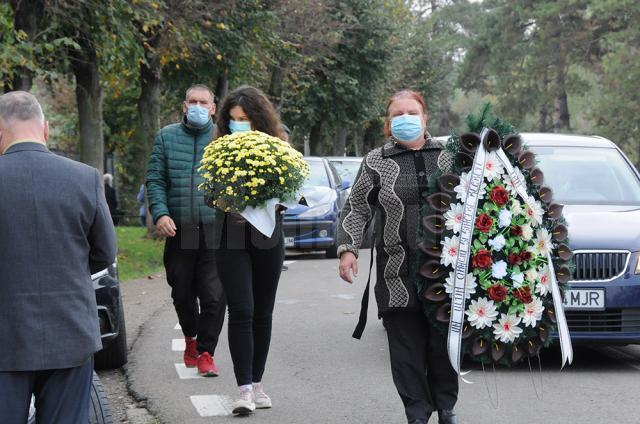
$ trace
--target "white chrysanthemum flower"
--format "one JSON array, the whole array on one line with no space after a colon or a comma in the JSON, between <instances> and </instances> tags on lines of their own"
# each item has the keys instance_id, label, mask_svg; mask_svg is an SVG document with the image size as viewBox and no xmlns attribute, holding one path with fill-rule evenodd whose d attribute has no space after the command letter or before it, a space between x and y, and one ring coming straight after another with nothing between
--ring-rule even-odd
<instances>
[{"instance_id":1,"label":"white chrysanthemum flower","mask_svg":"<svg viewBox=\"0 0 640 424\"><path fill-rule=\"evenodd\" d=\"M523 209L520 201L516 199L515 199L511 201L511 207L510 209L514 216L515 215L519 215L524 213L524 209Z\"/></svg>"},{"instance_id":2,"label":"white chrysanthemum flower","mask_svg":"<svg viewBox=\"0 0 640 424\"><path fill-rule=\"evenodd\" d=\"M522 232L522 238L524 241L528 241L532 239L533 237L533 229L530 224L526 224L521 226Z\"/></svg>"},{"instance_id":3,"label":"white chrysanthemum flower","mask_svg":"<svg viewBox=\"0 0 640 424\"><path fill-rule=\"evenodd\" d=\"M465 283L466 287L465 294L465 299L470 299L472 294L475 294L477 285L476 278L472 273L468 273L466 277L466 281ZM447 278L446 278L444 286L447 293L451 296L453 292L454 286L454 276L455 274L452 270Z\"/></svg>"},{"instance_id":4,"label":"white chrysanthemum flower","mask_svg":"<svg viewBox=\"0 0 640 424\"><path fill-rule=\"evenodd\" d=\"M502 313L500 318L497 324L493 324L494 329L493 334L497 337L499 341L506 343L511 343L521 334L523 330L517 325L521 322L521 318L515 315L506 314Z\"/></svg>"},{"instance_id":5,"label":"white chrysanthemum flower","mask_svg":"<svg viewBox=\"0 0 640 424\"><path fill-rule=\"evenodd\" d=\"M490 327L498 314L493 301L483 297L476 300L471 300L469 307L465 313L470 324L472 326L477 329L482 329L486 327Z\"/></svg>"},{"instance_id":6,"label":"white chrysanthemum flower","mask_svg":"<svg viewBox=\"0 0 640 424\"><path fill-rule=\"evenodd\" d=\"M538 282L535 288L535 292L541 296L546 296L550 291L550 285L551 281L550 270L548 265L544 265L542 269L539 270L538 275Z\"/></svg>"},{"instance_id":7,"label":"white chrysanthemum flower","mask_svg":"<svg viewBox=\"0 0 640 424\"><path fill-rule=\"evenodd\" d=\"M460 199L464 202L466 199L469 187L470 181L470 173L463 172L460 177L459 184L453 189L456 193L456 199Z\"/></svg>"},{"instance_id":8,"label":"white chrysanthemum flower","mask_svg":"<svg viewBox=\"0 0 640 424\"><path fill-rule=\"evenodd\" d=\"M457 260L457 256L459 247L459 236L454 236L452 237L445 237L445 240L441 242L443 246L440 262L446 266L450 266L454 267Z\"/></svg>"},{"instance_id":9,"label":"white chrysanthemum flower","mask_svg":"<svg viewBox=\"0 0 640 424\"><path fill-rule=\"evenodd\" d=\"M542 217L544 213L541 202L536 200L533 203L533 207L530 207L528 203L525 206L525 210L526 214L529 218L534 224L541 225L543 221L542 222Z\"/></svg>"},{"instance_id":10,"label":"white chrysanthemum flower","mask_svg":"<svg viewBox=\"0 0 640 424\"><path fill-rule=\"evenodd\" d=\"M541 300L537 298L534 298L531 303L525 304L525 310L520 316L525 326L529 326L535 329L536 323L542 319L542 313L545 309Z\"/></svg>"},{"instance_id":11,"label":"white chrysanthemum flower","mask_svg":"<svg viewBox=\"0 0 640 424\"><path fill-rule=\"evenodd\" d=\"M525 277L523 273L513 273L515 274L511 274L511 279L513 283L513 288L517 289L521 287L524 281L524 277Z\"/></svg>"},{"instance_id":12,"label":"white chrysanthemum flower","mask_svg":"<svg viewBox=\"0 0 640 424\"><path fill-rule=\"evenodd\" d=\"M517 191L513 182L509 175L510 174L505 174L503 178L503 182L505 186L505 187L509 192L512 195L516 195ZM520 170L521 169L515 168L514 169L515 174L519 177L521 181L525 181L524 176Z\"/></svg>"},{"instance_id":13,"label":"white chrysanthemum flower","mask_svg":"<svg viewBox=\"0 0 640 424\"><path fill-rule=\"evenodd\" d=\"M494 239L489 239L488 242L489 245L493 250L498 252L502 250L505 245L506 241L505 237L501 234L500 234L493 238Z\"/></svg>"},{"instance_id":14,"label":"white chrysanthemum flower","mask_svg":"<svg viewBox=\"0 0 640 424\"><path fill-rule=\"evenodd\" d=\"M503 228L511 225L512 215L512 213L507 209L502 209L499 214L498 227Z\"/></svg>"},{"instance_id":15,"label":"white chrysanthemum flower","mask_svg":"<svg viewBox=\"0 0 640 424\"><path fill-rule=\"evenodd\" d=\"M497 156L495 152L492 152L487 155L485 162L484 171L484 175L487 181L493 181L494 178L498 178L505 172L502 163Z\"/></svg>"},{"instance_id":16,"label":"white chrysanthemum flower","mask_svg":"<svg viewBox=\"0 0 640 424\"><path fill-rule=\"evenodd\" d=\"M492 276L497 279L501 279L507 275L507 264L505 261L501 260L492 265Z\"/></svg>"},{"instance_id":17,"label":"white chrysanthemum flower","mask_svg":"<svg viewBox=\"0 0 640 424\"><path fill-rule=\"evenodd\" d=\"M456 193L456 199L459 199L465 202L469 188L471 179L470 173L463 172L460 177L460 181L458 185L453 189ZM483 182L481 183L480 192L483 193L486 191L486 184L483 179Z\"/></svg>"},{"instance_id":18,"label":"white chrysanthemum flower","mask_svg":"<svg viewBox=\"0 0 640 424\"><path fill-rule=\"evenodd\" d=\"M550 252L553 247L552 239L551 238L551 234L544 227L536 232L535 247L535 251L542 256L546 256Z\"/></svg>"},{"instance_id":19,"label":"white chrysanthemum flower","mask_svg":"<svg viewBox=\"0 0 640 424\"><path fill-rule=\"evenodd\" d=\"M525 276L527 280L528 281L534 283L532 282L536 282L539 276L538 271L534 268L530 268L529 270L525 271Z\"/></svg>"},{"instance_id":20,"label":"white chrysanthemum flower","mask_svg":"<svg viewBox=\"0 0 640 424\"><path fill-rule=\"evenodd\" d=\"M462 222L463 218L464 207L462 203L458 203L454 205L452 204L449 210L443 215L446 220L445 225L448 230L452 230L456 234L460 232Z\"/></svg>"}]
</instances>

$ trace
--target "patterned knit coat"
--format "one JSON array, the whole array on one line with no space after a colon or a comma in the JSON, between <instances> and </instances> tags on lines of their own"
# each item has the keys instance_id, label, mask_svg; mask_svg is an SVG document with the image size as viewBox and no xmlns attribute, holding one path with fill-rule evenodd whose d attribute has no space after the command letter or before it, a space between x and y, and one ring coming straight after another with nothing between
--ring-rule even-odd
<instances>
[{"instance_id":1,"label":"patterned knit coat","mask_svg":"<svg viewBox=\"0 0 640 424\"><path fill-rule=\"evenodd\" d=\"M429 138L426 144L418 151L405 148L399 143L389 143L368 153L364 159L341 215L342 219L338 227L338 255L346 251L352 252L357 256L366 229L375 213L376 218L374 224L376 255L376 268L377 278L375 290L379 316L389 311L411 309L420 311L420 303L417 294L416 282L418 267L416 262L418 257L417 242L421 207L425 202L428 195L428 180L431 174L440 169L447 170L451 162L441 143Z\"/></svg>"}]
</instances>

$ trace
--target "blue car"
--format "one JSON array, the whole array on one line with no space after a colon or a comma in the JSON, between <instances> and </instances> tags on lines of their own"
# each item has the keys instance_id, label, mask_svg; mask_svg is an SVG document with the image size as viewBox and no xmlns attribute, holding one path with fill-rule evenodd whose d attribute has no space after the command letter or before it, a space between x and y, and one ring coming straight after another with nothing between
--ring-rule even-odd
<instances>
[{"instance_id":1,"label":"blue car","mask_svg":"<svg viewBox=\"0 0 640 424\"><path fill-rule=\"evenodd\" d=\"M576 343L601 344L640 344L640 174L622 152L614 143L602 137L523 133L522 137L526 145L536 153L540 168L544 171L545 184L553 189L555 201L564 205L564 215L568 222L570 248L574 253L576 267L570 282L570 288L565 295L565 310L572 339Z\"/></svg>"},{"instance_id":2,"label":"blue car","mask_svg":"<svg viewBox=\"0 0 640 424\"><path fill-rule=\"evenodd\" d=\"M304 185L303 193L311 198L320 199L325 198L329 201L317 203L310 203L311 207L299 206L285 212L283 225L285 237L285 245L286 249L305 250L324 250L328 258L336 258L337 252L336 237L339 213L348 195L349 182L342 182L336 170L325 158L317 157L304 157L310 167L311 173Z\"/></svg>"}]
</instances>

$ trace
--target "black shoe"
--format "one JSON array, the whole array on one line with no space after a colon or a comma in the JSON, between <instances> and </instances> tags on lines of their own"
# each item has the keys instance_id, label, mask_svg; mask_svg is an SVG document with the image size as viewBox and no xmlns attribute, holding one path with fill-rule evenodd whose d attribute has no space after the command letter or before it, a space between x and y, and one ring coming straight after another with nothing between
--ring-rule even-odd
<instances>
[{"instance_id":1,"label":"black shoe","mask_svg":"<svg viewBox=\"0 0 640 424\"><path fill-rule=\"evenodd\" d=\"M430 412L425 419L419 418L411 420L408 421L409 424L427 424L430 418L431 414Z\"/></svg>"},{"instance_id":2,"label":"black shoe","mask_svg":"<svg viewBox=\"0 0 640 424\"><path fill-rule=\"evenodd\" d=\"M439 420L439 424L457 424L457 418L455 414L454 414L452 410L439 410L438 413Z\"/></svg>"}]
</instances>

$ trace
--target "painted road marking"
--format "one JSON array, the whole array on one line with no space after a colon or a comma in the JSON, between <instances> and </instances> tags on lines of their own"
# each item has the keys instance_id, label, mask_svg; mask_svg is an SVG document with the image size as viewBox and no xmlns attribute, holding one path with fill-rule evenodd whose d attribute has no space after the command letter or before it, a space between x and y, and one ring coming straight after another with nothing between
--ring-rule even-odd
<instances>
[{"instance_id":1,"label":"painted road marking","mask_svg":"<svg viewBox=\"0 0 640 424\"><path fill-rule=\"evenodd\" d=\"M217 395L198 395L196 396L190 396L191 401L201 417L224 416L232 415L232 406L231 408L232 401L229 397Z\"/></svg>"},{"instance_id":2,"label":"painted road marking","mask_svg":"<svg viewBox=\"0 0 640 424\"><path fill-rule=\"evenodd\" d=\"M283 300L279 300L275 303L289 305L297 304L302 302L302 300L298 299L281 299Z\"/></svg>"},{"instance_id":3,"label":"painted road marking","mask_svg":"<svg viewBox=\"0 0 640 424\"><path fill-rule=\"evenodd\" d=\"M174 328L174 330L181 330L181 327L179 323L178 322Z\"/></svg>"},{"instance_id":4,"label":"painted road marking","mask_svg":"<svg viewBox=\"0 0 640 424\"><path fill-rule=\"evenodd\" d=\"M201 379L205 377L198 375L197 367L188 368L182 363L176 363L175 366L176 371L180 379Z\"/></svg>"},{"instance_id":5,"label":"painted road marking","mask_svg":"<svg viewBox=\"0 0 640 424\"><path fill-rule=\"evenodd\" d=\"M183 338L181 339L172 339L172 351L184 352L184 351L186 347L185 339Z\"/></svg>"},{"instance_id":6,"label":"painted road marking","mask_svg":"<svg viewBox=\"0 0 640 424\"><path fill-rule=\"evenodd\" d=\"M355 296L350 294L337 294L335 295L331 295L331 297L332 297L345 300L351 300L355 298Z\"/></svg>"},{"instance_id":7,"label":"painted road marking","mask_svg":"<svg viewBox=\"0 0 640 424\"><path fill-rule=\"evenodd\" d=\"M285 266L291 265L292 264L296 262L297 261L293 261L289 260L290 261L284 261L283 264Z\"/></svg>"}]
</instances>

